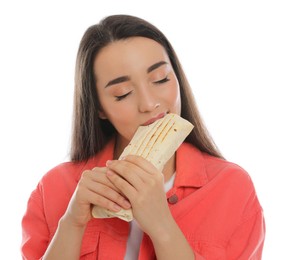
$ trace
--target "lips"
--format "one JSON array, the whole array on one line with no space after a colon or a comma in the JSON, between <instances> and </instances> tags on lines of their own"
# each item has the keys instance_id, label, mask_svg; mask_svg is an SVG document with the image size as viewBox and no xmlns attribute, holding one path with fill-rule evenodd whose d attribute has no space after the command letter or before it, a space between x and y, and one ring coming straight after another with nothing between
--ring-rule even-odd
<instances>
[{"instance_id":1,"label":"lips","mask_svg":"<svg viewBox=\"0 0 287 260\"><path fill-rule=\"evenodd\" d=\"M162 118L167 114L165 113L161 113L156 116L150 119L143 124L142 125L142 126L146 126L149 125Z\"/></svg>"}]
</instances>

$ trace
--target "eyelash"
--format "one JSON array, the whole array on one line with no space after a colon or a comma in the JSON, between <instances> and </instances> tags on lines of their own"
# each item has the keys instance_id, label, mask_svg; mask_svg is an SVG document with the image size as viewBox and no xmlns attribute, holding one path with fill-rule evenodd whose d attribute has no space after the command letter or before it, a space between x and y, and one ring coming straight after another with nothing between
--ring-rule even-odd
<instances>
[{"instance_id":1,"label":"eyelash","mask_svg":"<svg viewBox=\"0 0 287 260\"><path fill-rule=\"evenodd\" d=\"M129 92L123 95L119 96L115 96L116 100L116 101L120 101L127 97L130 93L131 94L132 91ZM153 83L157 84L162 84L168 82L170 79L166 77L162 79Z\"/></svg>"},{"instance_id":2,"label":"eyelash","mask_svg":"<svg viewBox=\"0 0 287 260\"><path fill-rule=\"evenodd\" d=\"M126 97L130 94L131 94L132 91L129 92L123 95L119 96L115 96L116 100L116 101L120 101Z\"/></svg>"},{"instance_id":3,"label":"eyelash","mask_svg":"<svg viewBox=\"0 0 287 260\"><path fill-rule=\"evenodd\" d=\"M169 81L170 79L167 77L164 78L158 81L154 82L156 84L162 84Z\"/></svg>"}]
</instances>

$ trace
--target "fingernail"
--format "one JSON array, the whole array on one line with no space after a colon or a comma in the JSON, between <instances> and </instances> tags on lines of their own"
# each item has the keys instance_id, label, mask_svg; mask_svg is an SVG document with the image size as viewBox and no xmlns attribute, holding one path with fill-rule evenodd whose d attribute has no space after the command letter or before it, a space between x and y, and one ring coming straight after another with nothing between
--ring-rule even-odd
<instances>
[{"instance_id":1,"label":"fingernail","mask_svg":"<svg viewBox=\"0 0 287 260\"><path fill-rule=\"evenodd\" d=\"M117 211L117 212L121 210L122 209L119 205L115 204L114 204L113 208L115 208L113 209Z\"/></svg>"},{"instance_id":2,"label":"fingernail","mask_svg":"<svg viewBox=\"0 0 287 260\"><path fill-rule=\"evenodd\" d=\"M130 208L131 206L130 202L126 200L125 199L123 203L126 208Z\"/></svg>"},{"instance_id":3,"label":"fingernail","mask_svg":"<svg viewBox=\"0 0 287 260\"><path fill-rule=\"evenodd\" d=\"M106 162L106 166L109 166L110 165L112 161L111 160L107 160Z\"/></svg>"}]
</instances>

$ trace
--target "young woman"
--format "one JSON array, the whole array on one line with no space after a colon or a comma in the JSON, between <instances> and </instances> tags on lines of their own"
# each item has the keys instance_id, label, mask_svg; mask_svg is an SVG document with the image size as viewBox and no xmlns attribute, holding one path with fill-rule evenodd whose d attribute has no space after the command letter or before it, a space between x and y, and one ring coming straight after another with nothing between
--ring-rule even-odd
<instances>
[{"instance_id":1,"label":"young woman","mask_svg":"<svg viewBox=\"0 0 287 260\"><path fill-rule=\"evenodd\" d=\"M73 134L71 152L71 161L57 166L46 174L31 195L22 224L23 228L22 254L24 259L163 259L261 259L265 231L263 214L250 177L242 168L225 160L218 150L204 126L180 63L171 45L164 35L154 26L143 20L132 16L117 15L105 18L98 24L90 27L85 33L80 44L77 58L75 82ZM138 156L128 156L122 160L117 159L139 126L149 124L169 113L175 113L191 122L196 127L160 172L150 163ZM91 216L91 205L97 205L115 211L132 208L134 219L130 224L117 218L96 219ZM95 168L94 172L86 171Z\"/></svg>"}]
</instances>

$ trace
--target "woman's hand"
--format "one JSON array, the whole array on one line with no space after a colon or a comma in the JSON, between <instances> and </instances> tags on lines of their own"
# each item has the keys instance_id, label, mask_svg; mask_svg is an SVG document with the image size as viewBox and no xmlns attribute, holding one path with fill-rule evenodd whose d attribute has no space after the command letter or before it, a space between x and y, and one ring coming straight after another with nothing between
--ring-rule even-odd
<instances>
[{"instance_id":1,"label":"woman's hand","mask_svg":"<svg viewBox=\"0 0 287 260\"><path fill-rule=\"evenodd\" d=\"M62 219L64 219L75 226L85 226L92 217L91 213L91 209L92 205L97 205L108 209L115 212L119 211L122 208L127 209L131 207L130 203L128 202L122 194L120 194L120 190L108 179L106 173L108 168L95 168L92 170L87 170L83 172L80 180L70 201L66 212Z\"/></svg>"},{"instance_id":2,"label":"woman's hand","mask_svg":"<svg viewBox=\"0 0 287 260\"><path fill-rule=\"evenodd\" d=\"M164 189L164 175L159 171L148 161L141 157L133 155L130 155L122 160L107 161L108 170L107 175L110 180L129 200L132 206L134 216L144 232L145 232L150 236L158 236L162 230L166 229L166 225L167 227L173 219L169 210Z\"/></svg>"}]
</instances>

